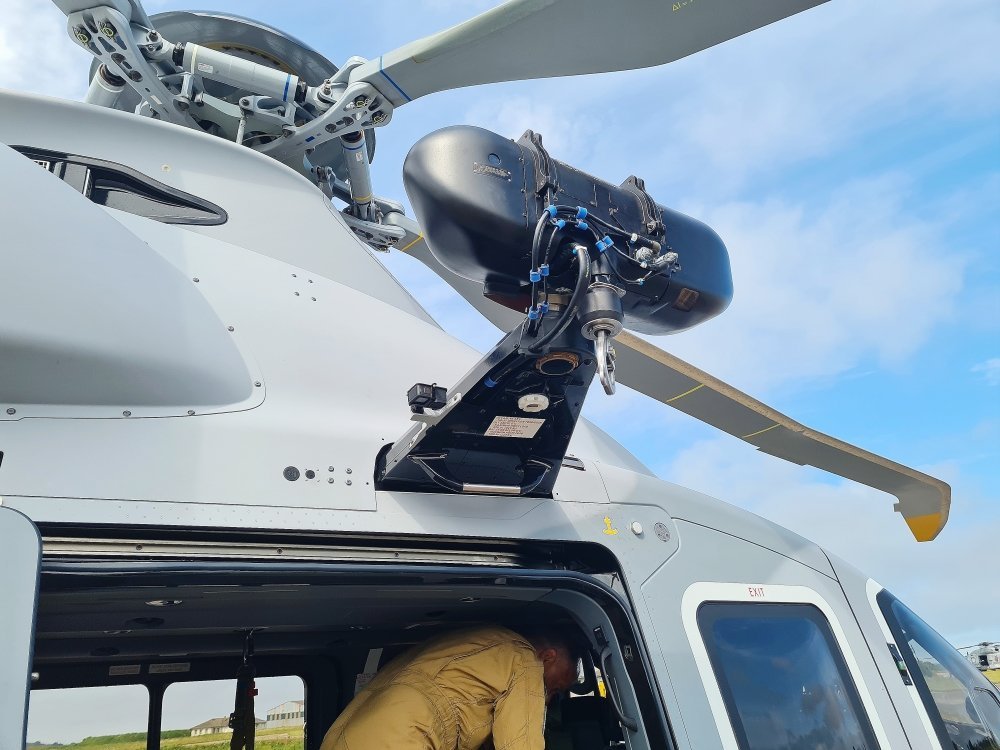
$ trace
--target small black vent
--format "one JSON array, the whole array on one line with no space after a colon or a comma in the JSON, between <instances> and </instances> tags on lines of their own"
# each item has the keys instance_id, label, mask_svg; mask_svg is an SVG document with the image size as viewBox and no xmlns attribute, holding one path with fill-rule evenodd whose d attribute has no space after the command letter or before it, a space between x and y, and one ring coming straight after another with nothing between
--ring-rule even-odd
<instances>
[{"instance_id":1,"label":"small black vent","mask_svg":"<svg viewBox=\"0 0 1000 750\"><path fill-rule=\"evenodd\" d=\"M18 151L70 185L97 204L170 224L205 225L217 225L225 223L229 217L222 208L206 200L163 184L129 167L105 160L22 146L12 146Z\"/></svg>"}]
</instances>

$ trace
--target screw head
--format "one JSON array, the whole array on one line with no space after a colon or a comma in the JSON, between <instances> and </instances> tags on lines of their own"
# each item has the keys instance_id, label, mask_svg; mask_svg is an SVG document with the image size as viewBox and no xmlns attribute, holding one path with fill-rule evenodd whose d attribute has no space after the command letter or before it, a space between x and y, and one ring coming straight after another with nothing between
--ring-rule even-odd
<instances>
[{"instance_id":1,"label":"screw head","mask_svg":"<svg viewBox=\"0 0 1000 750\"><path fill-rule=\"evenodd\" d=\"M347 468L346 471L347 474L351 474L352 473L352 469L351 468Z\"/></svg>"},{"instance_id":2,"label":"screw head","mask_svg":"<svg viewBox=\"0 0 1000 750\"><path fill-rule=\"evenodd\" d=\"M193 277L193 282L197 283L201 281L200 280L199 277Z\"/></svg>"},{"instance_id":3,"label":"screw head","mask_svg":"<svg viewBox=\"0 0 1000 750\"><path fill-rule=\"evenodd\" d=\"M132 413L130 410L125 410L121 413L126 417L130 417Z\"/></svg>"},{"instance_id":4,"label":"screw head","mask_svg":"<svg viewBox=\"0 0 1000 750\"><path fill-rule=\"evenodd\" d=\"M643 532L643 528L640 522L634 521L630 524L630 528L633 534L637 536L641 536Z\"/></svg>"},{"instance_id":5,"label":"screw head","mask_svg":"<svg viewBox=\"0 0 1000 750\"><path fill-rule=\"evenodd\" d=\"M235 330L233 326L228 326L227 330L230 332L234 332L234 330Z\"/></svg>"},{"instance_id":6,"label":"screw head","mask_svg":"<svg viewBox=\"0 0 1000 750\"><path fill-rule=\"evenodd\" d=\"M262 384L261 381L255 381L254 383L255 387L261 387Z\"/></svg>"},{"instance_id":7,"label":"screw head","mask_svg":"<svg viewBox=\"0 0 1000 750\"><path fill-rule=\"evenodd\" d=\"M187 415L191 416L195 414L195 410L191 409L190 409L188 410L187 411Z\"/></svg>"},{"instance_id":8,"label":"screw head","mask_svg":"<svg viewBox=\"0 0 1000 750\"><path fill-rule=\"evenodd\" d=\"M6 413L9 415L12 415L16 413L16 409L11 407L6 409Z\"/></svg>"},{"instance_id":9,"label":"screw head","mask_svg":"<svg viewBox=\"0 0 1000 750\"><path fill-rule=\"evenodd\" d=\"M348 479L347 481L346 479L346 485L350 486L351 484L352 486L352 480Z\"/></svg>"},{"instance_id":10,"label":"screw head","mask_svg":"<svg viewBox=\"0 0 1000 750\"><path fill-rule=\"evenodd\" d=\"M335 467L332 465L331 464L328 468L329 473L330 472L334 472L335 471Z\"/></svg>"},{"instance_id":11,"label":"screw head","mask_svg":"<svg viewBox=\"0 0 1000 750\"><path fill-rule=\"evenodd\" d=\"M334 479L333 477L329 477L327 481L329 482L327 483L333 484L335 480Z\"/></svg>"}]
</instances>

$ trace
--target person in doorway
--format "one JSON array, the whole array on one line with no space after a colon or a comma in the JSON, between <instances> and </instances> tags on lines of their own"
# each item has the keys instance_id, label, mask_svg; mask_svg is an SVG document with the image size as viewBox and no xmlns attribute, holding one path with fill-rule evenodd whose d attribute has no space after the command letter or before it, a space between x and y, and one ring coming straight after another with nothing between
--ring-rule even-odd
<instances>
[{"instance_id":1,"label":"person in doorway","mask_svg":"<svg viewBox=\"0 0 1000 750\"><path fill-rule=\"evenodd\" d=\"M388 663L345 709L325 735L320 750L475 750L491 739L495 750L542 750L546 701L577 683L580 648L573 639L554 629L533 630L523 635L499 626L486 626L440 636L407 651Z\"/></svg>"}]
</instances>

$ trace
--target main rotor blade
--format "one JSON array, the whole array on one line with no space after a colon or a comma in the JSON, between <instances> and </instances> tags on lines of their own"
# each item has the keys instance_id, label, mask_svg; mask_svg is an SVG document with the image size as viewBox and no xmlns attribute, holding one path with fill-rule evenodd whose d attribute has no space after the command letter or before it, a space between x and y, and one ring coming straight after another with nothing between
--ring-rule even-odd
<instances>
[{"instance_id":1,"label":"main rotor blade","mask_svg":"<svg viewBox=\"0 0 1000 750\"><path fill-rule=\"evenodd\" d=\"M410 43L366 63L351 73L350 82L364 81L372 85L397 106L430 93L486 83L577 75L651 67L671 62L825 2L821 0L511 0L454 27Z\"/></svg>"},{"instance_id":2,"label":"main rotor blade","mask_svg":"<svg viewBox=\"0 0 1000 750\"><path fill-rule=\"evenodd\" d=\"M799 465L809 465L894 495L898 501L894 507L903 517L917 541L929 541L935 538L947 522L951 498L951 487L940 480L809 428L690 364L627 332L623 332L615 339L618 380L632 388L755 446L761 451Z\"/></svg>"}]
</instances>

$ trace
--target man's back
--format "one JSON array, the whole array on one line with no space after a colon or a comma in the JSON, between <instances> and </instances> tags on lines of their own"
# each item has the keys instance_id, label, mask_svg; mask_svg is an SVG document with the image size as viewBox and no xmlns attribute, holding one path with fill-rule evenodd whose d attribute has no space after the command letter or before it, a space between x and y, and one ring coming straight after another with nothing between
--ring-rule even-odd
<instances>
[{"instance_id":1,"label":"man's back","mask_svg":"<svg viewBox=\"0 0 1000 750\"><path fill-rule=\"evenodd\" d=\"M381 750L386 747L420 750L444 749L475 750L492 734L496 750L536 750L544 747L542 734L545 699L542 664L529 641L507 628L488 626L442 636L407 651L386 665L338 718L325 737L320 750Z\"/></svg>"}]
</instances>

